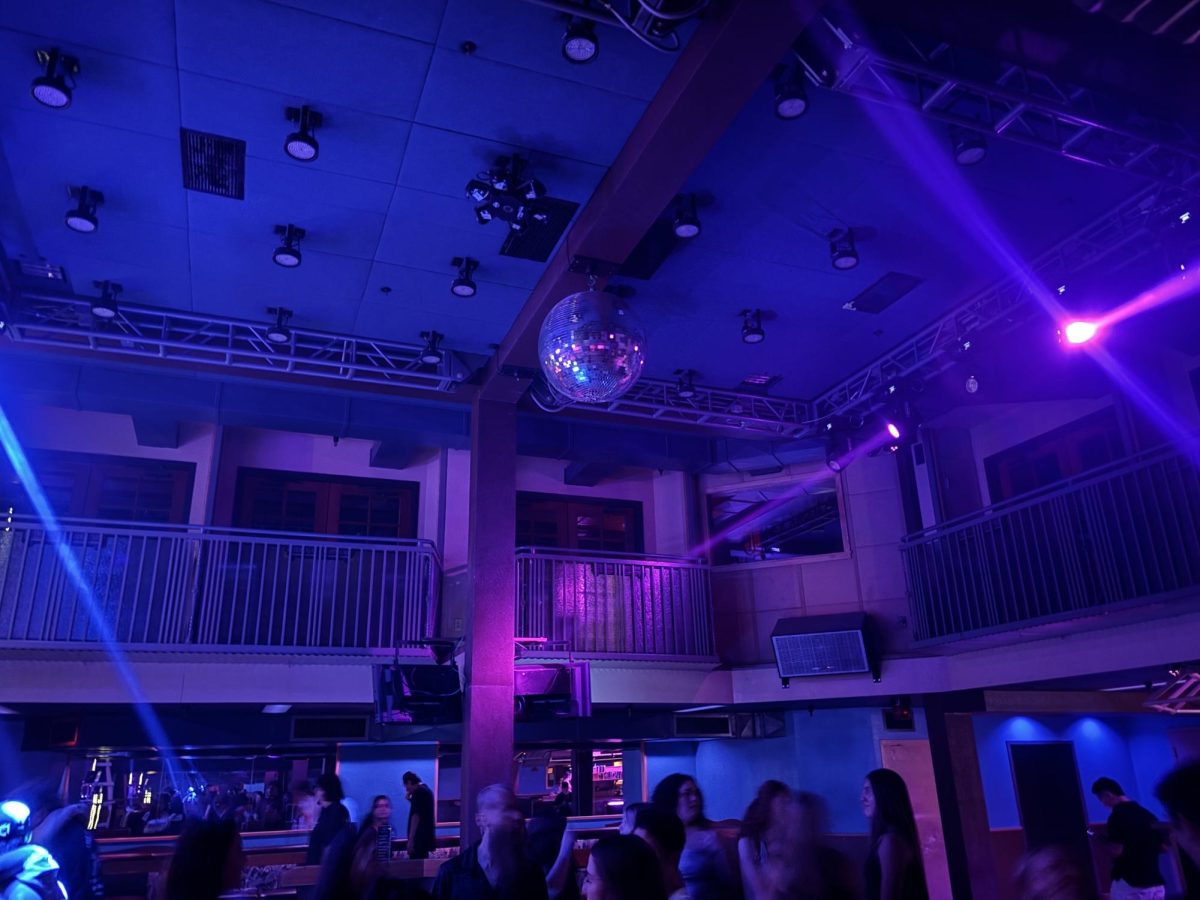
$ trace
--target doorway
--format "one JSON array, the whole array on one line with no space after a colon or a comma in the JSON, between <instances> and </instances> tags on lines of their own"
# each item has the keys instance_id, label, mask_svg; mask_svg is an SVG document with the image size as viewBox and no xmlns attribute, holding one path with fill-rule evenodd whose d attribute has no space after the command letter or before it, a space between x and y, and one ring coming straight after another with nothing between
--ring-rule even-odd
<instances>
[{"instance_id":1,"label":"doorway","mask_svg":"<svg viewBox=\"0 0 1200 900\"><path fill-rule=\"evenodd\" d=\"M1052 846L1057 847L1074 857L1085 872L1094 872L1086 812L1073 743L1068 741L1024 742L1008 744L1020 819L1025 837L1026 851L1033 851Z\"/></svg>"}]
</instances>

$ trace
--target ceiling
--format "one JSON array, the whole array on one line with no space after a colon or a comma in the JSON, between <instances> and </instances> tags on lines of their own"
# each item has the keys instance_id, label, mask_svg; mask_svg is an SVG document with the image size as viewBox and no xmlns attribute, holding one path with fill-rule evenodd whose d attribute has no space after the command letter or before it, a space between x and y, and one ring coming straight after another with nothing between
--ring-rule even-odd
<instances>
[{"instance_id":1,"label":"ceiling","mask_svg":"<svg viewBox=\"0 0 1200 900\"><path fill-rule=\"evenodd\" d=\"M453 349L484 354L505 335L547 266L498 254L506 226L477 224L463 185L502 154L521 152L553 196L586 203L673 65L674 57L648 50L617 28L600 28L601 52L592 64L572 67L560 55L563 15L522 0L135 0L123 3L47 0L0 6L0 231L6 252L63 264L80 294L101 278L121 282L129 302L263 321L270 305L291 308L296 326L403 341L435 328ZM994 139L982 164L956 167L943 125L813 87L809 111L795 122L775 117L770 86L765 84L690 178L687 188L701 195L702 234L677 246L649 281L634 281L631 304L647 332L648 377L671 379L676 369L696 369L698 383L730 388L751 374L779 375L775 395L812 398L1004 274L1004 266L984 246L995 237L1029 260L1144 186L1136 178ZM246 197L240 201L183 190L180 174L180 126L246 140ZM67 110L46 110L29 97L36 48L57 45L83 63L73 105ZM325 116L319 160L304 165L283 154L284 107L311 104ZM879 315L843 309L844 304L889 271L916 276L921 284ZM62 225L70 185L86 184L105 193L96 234L80 236ZM288 271L271 263L275 224L306 228L301 269ZM856 229L861 263L849 272L831 268L826 233L839 226ZM478 294L470 300L450 295L453 256L478 258ZM740 342L738 310L761 307L768 339L755 346Z\"/></svg>"},{"instance_id":2,"label":"ceiling","mask_svg":"<svg viewBox=\"0 0 1200 900\"><path fill-rule=\"evenodd\" d=\"M132 0L122 3L49 0L34 4L4 4L0 12L0 142L7 165L0 196L19 210L5 219L4 245L10 256L29 255L65 266L78 292L90 294L93 279L121 282L126 301L233 317L266 319L265 307L288 306L300 327L411 341L424 329L443 331L451 348L480 353L501 338L543 270L543 264L499 255L505 225L479 226L464 192L466 181L501 155L520 151L552 196L585 203L673 63L673 57L644 50L633 38L615 29L603 29L601 55L589 66L571 66L561 57L562 15L519 0L357 0ZM238 201L182 189L179 141L180 126L246 140L246 200ZM37 48L55 45L80 59L82 71L69 109L47 110L29 96ZM309 165L292 160L283 153L285 107L306 104L323 113L319 158ZM105 193L96 234L78 235L62 225L70 185L86 184ZM302 267L288 271L272 263L273 227L286 222L307 229ZM477 258L479 293L468 301L449 294L455 255Z\"/></svg>"}]
</instances>

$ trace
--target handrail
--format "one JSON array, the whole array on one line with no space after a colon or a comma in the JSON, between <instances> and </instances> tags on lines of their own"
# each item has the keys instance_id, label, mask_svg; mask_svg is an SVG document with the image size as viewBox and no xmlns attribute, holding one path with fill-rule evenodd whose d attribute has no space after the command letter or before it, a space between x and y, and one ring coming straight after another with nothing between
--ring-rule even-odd
<instances>
[{"instance_id":1,"label":"handrail","mask_svg":"<svg viewBox=\"0 0 1200 900\"><path fill-rule=\"evenodd\" d=\"M672 563L702 566L707 566L706 561L699 557L689 557L660 554L635 553L624 551L583 551L565 548L523 546L516 549L517 556L535 557L568 558L591 561L596 560L611 559L615 561L652 562Z\"/></svg>"},{"instance_id":2,"label":"handrail","mask_svg":"<svg viewBox=\"0 0 1200 900\"><path fill-rule=\"evenodd\" d=\"M1161 461L1184 455L1185 451L1176 443L1166 443L1119 459L1081 473L1061 479L1053 483L998 502L947 521L909 534L902 538L903 543L916 543L927 536L948 534L958 529L1012 510L1032 506L1048 498L1069 493L1072 489L1107 480L1115 474L1135 471ZM1200 440L1190 449L1193 455L1200 452Z\"/></svg>"}]
</instances>

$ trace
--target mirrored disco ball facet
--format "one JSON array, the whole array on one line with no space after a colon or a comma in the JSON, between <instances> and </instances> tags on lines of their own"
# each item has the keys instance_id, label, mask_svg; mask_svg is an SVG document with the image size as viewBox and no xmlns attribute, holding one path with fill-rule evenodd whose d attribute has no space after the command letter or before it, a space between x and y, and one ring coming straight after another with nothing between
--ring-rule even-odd
<instances>
[{"instance_id":1,"label":"mirrored disco ball facet","mask_svg":"<svg viewBox=\"0 0 1200 900\"><path fill-rule=\"evenodd\" d=\"M539 336L539 351L541 367L552 388L567 399L578 402L597 403L614 400L631 388L641 375L645 360L644 335L630 313L611 296L599 291L588 290L567 296L553 307L542 324Z\"/></svg>"}]
</instances>

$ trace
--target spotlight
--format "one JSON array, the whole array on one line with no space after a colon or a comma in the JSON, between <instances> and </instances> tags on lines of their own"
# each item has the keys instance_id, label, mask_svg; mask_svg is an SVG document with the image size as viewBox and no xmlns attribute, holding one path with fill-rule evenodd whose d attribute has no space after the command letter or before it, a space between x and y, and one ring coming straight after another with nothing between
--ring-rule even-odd
<instances>
[{"instance_id":1,"label":"spotlight","mask_svg":"<svg viewBox=\"0 0 1200 900\"><path fill-rule=\"evenodd\" d=\"M571 17L562 39L562 54L567 61L573 64L585 64L591 62L598 53L598 39L595 33L595 27L592 21L576 17Z\"/></svg>"},{"instance_id":2,"label":"spotlight","mask_svg":"<svg viewBox=\"0 0 1200 900\"><path fill-rule=\"evenodd\" d=\"M774 84L775 106L776 115L781 119L790 120L798 118L806 112L808 104L807 94L802 80L798 70L793 68L776 79Z\"/></svg>"},{"instance_id":3,"label":"spotlight","mask_svg":"<svg viewBox=\"0 0 1200 900\"><path fill-rule=\"evenodd\" d=\"M743 310L738 314L744 319L741 331L741 336L744 343L755 344L762 342L765 338L765 333L761 325L761 311L756 309L752 310Z\"/></svg>"},{"instance_id":4,"label":"spotlight","mask_svg":"<svg viewBox=\"0 0 1200 900\"><path fill-rule=\"evenodd\" d=\"M674 373L677 377L676 395L681 399L688 400L694 398L697 392L694 383L695 371L690 369L677 369Z\"/></svg>"},{"instance_id":5,"label":"spotlight","mask_svg":"<svg viewBox=\"0 0 1200 900\"><path fill-rule=\"evenodd\" d=\"M31 94L39 103L50 108L61 109L70 106L72 99L72 89L75 83L74 78L80 71L79 62L75 57L61 55L58 48L38 49L36 56L38 62L45 66L45 74L35 77L31 84ZM68 85L68 75L71 81Z\"/></svg>"},{"instance_id":6,"label":"spotlight","mask_svg":"<svg viewBox=\"0 0 1200 900\"><path fill-rule=\"evenodd\" d=\"M308 106L298 107L287 107L285 111L286 121L298 123L298 131L289 134L285 141L284 149L288 156L300 162L312 162L318 157L319 145L312 132L323 124L323 116Z\"/></svg>"},{"instance_id":7,"label":"spotlight","mask_svg":"<svg viewBox=\"0 0 1200 900\"><path fill-rule=\"evenodd\" d=\"M302 261L302 254L296 245L307 235L305 230L291 224L275 226L274 233L282 237L282 243L273 252L273 260L276 264L286 268L295 268L300 266Z\"/></svg>"},{"instance_id":8,"label":"spotlight","mask_svg":"<svg viewBox=\"0 0 1200 900\"><path fill-rule=\"evenodd\" d=\"M699 235L701 231L701 225L696 212L696 199L695 194L689 194L677 199L676 212L673 224L673 229L676 236L682 239L690 239Z\"/></svg>"},{"instance_id":9,"label":"spotlight","mask_svg":"<svg viewBox=\"0 0 1200 900\"><path fill-rule=\"evenodd\" d=\"M477 288L475 281L471 277L479 264L477 260L469 257L455 257L450 263L457 268L458 274L451 283L451 293L459 297L467 298L472 297L476 294Z\"/></svg>"},{"instance_id":10,"label":"spotlight","mask_svg":"<svg viewBox=\"0 0 1200 900\"><path fill-rule=\"evenodd\" d=\"M427 365L437 365L441 363L444 357L444 353L440 348L440 343L445 336L434 330L420 332L420 336L426 343L419 356L420 362Z\"/></svg>"},{"instance_id":11,"label":"spotlight","mask_svg":"<svg viewBox=\"0 0 1200 900\"><path fill-rule=\"evenodd\" d=\"M1089 341L1098 333L1099 326L1092 322L1077 320L1067 324L1061 333L1070 345L1080 345Z\"/></svg>"},{"instance_id":12,"label":"spotlight","mask_svg":"<svg viewBox=\"0 0 1200 900\"><path fill-rule=\"evenodd\" d=\"M266 311L276 317L275 322L266 329L265 336L271 342L277 344L284 344L289 342L292 335L286 324L293 314L291 310L281 307L269 307Z\"/></svg>"},{"instance_id":13,"label":"spotlight","mask_svg":"<svg viewBox=\"0 0 1200 900\"><path fill-rule=\"evenodd\" d=\"M95 232L98 227L98 220L95 214L98 206L104 203L104 197L102 193L91 189L86 186L68 189L70 197L77 200L77 206L67 211L65 215L65 222L68 227L76 232L88 234Z\"/></svg>"},{"instance_id":14,"label":"spotlight","mask_svg":"<svg viewBox=\"0 0 1200 900\"><path fill-rule=\"evenodd\" d=\"M885 429L888 435L894 440L899 440L901 436L901 430L898 424L894 422L888 421L885 426Z\"/></svg>"},{"instance_id":15,"label":"spotlight","mask_svg":"<svg viewBox=\"0 0 1200 900\"><path fill-rule=\"evenodd\" d=\"M978 392L979 388L979 382L975 375L969 375L965 382L965 389L968 394L974 394Z\"/></svg>"},{"instance_id":16,"label":"spotlight","mask_svg":"<svg viewBox=\"0 0 1200 900\"><path fill-rule=\"evenodd\" d=\"M826 463L828 468L832 471L836 473L843 471L844 467L844 461L837 456L834 449L831 447L826 449Z\"/></svg>"},{"instance_id":17,"label":"spotlight","mask_svg":"<svg viewBox=\"0 0 1200 900\"><path fill-rule=\"evenodd\" d=\"M841 229L833 232L830 236L830 254L833 267L840 270L848 270L854 268L859 263L859 257L856 250L852 229Z\"/></svg>"},{"instance_id":18,"label":"spotlight","mask_svg":"<svg viewBox=\"0 0 1200 900\"><path fill-rule=\"evenodd\" d=\"M115 318L118 312L117 295L123 290L122 285L106 280L93 282L94 287L100 291L100 296L91 301L91 314L97 318L104 320L111 320Z\"/></svg>"},{"instance_id":19,"label":"spotlight","mask_svg":"<svg viewBox=\"0 0 1200 900\"><path fill-rule=\"evenodd\" d=\"M977 164L983 160L987 153L987 145L983 136L974 132L961 132L953 137L953 150L956 163L962 166L969 166Z\"/></svg>"}]
</instances>

